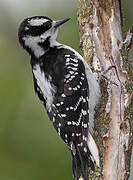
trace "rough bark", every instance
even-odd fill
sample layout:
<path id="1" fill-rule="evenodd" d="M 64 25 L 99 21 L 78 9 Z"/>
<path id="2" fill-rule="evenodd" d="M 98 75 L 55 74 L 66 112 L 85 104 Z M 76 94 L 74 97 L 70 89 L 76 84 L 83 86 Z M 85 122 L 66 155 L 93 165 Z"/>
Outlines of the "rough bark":
<path id="1" fill-rule="evenodd" d="M 98 106 L 96 110 L 95 118 L 95 122 L 94 137 L 96 141 L 99 148 L 101 161 L 101 168 L 96 168 L 95 172 L 90 171 L 89 176 L 89 180 L 94 179 L 101 180 L 99 179 L 112 180 L 128 180 L 129 175 L 130 171 L 130 164 L 131 154 L 133 143 L 133 72 L 130 64 L 128 61 L 128 54 L 129 50 L 132 46 L 133 38 L 133 31 L 128 32 L 126 38 L 123 37 L 122 28 L 122 21 L 121 4 L 120 0 L 79 0 L 78 17 L 79 26 L 80 34 L 80 42 L 82 51 L 85 59 L 97 76 L 103 67 L 104 71 L 111 66 L 116 66 L 113 68 L 105 75 L 110 78 L 110 82 L 102 78 L 101 85 L 101 101 Z"/>

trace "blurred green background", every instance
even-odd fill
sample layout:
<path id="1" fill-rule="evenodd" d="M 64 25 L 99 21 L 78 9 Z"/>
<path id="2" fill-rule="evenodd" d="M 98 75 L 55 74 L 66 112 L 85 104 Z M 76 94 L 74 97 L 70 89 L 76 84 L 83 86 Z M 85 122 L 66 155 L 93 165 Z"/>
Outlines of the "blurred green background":
<path id="1" fill-rule="evenodd" d="M 77 20 L 76 14 L 78 3 L 76 0 L 13 0 L 0 0 L 0 180 L 67 180 L 72 180 L 71 157 L 69 152 L 66 146 L 56 133 L 43 107 L 39 101 L 33 90 L 33 83 L 30 65 L 29 62 L 29 56 L 19 45 L 17 37 L 17 30 L 20 22 L 26 17 L 37 15 L 45 15 L 55 19 L 59 19 L 71 16 L 72 20 L 65 24 L 60 31 L 58 38 L 59 41 L 71 46 L 79 51 L 79 38 Z M 133 26 L 132 18 L 133 18 L 132 10 L 133 4 L 132 0 L 124 2 L 124 31 L 126 31 Z"/>

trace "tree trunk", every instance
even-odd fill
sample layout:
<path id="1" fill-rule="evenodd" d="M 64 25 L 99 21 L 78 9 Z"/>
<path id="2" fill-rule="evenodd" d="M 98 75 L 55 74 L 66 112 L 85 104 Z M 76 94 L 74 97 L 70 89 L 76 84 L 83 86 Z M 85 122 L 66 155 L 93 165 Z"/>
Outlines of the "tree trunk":
<path id="1" fill-rule="evenodd" d="M 80 34 L 80 42 L 83 55 L 85 59 L 91 68 L 97 76 L 102 69 L 107 70 L 111 66 L 115 66 L 115 68 L 112 68 L 105 76 L 111 80 L 109 81 L 104 79 L 100 82 L 101 88 L 101 100 L 96 110 L 95 118 L 94 137 L 98 146 L 100 154 L 100 168 L 96 168 L 95 172 L 89 172 L 89 180 L 95 179 L 100 180 L 100 179 L 109 180 L 128 180 L 130 172 L 130 164 L 131 154 L 133 143 L 133 72 L 130 64 L 128 60 L 128 52 L 132 46 L 133 40 L 133 31 L 128 32 L 124 40 L 122 29 L 122 19 L 121 4 L 120 0 L 79 0 L 78 17 L 79 26 Z"/>

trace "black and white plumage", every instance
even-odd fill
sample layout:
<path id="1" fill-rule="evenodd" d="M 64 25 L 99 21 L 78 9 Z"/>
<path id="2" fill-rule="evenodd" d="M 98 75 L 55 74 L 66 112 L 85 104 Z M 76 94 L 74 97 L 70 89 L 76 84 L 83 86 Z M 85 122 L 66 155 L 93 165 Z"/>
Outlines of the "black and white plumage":
<path id="1" fill-rule="evenodd" d="M 93 121 L 94 109 L 96 104 L 99 98 L 100 93 L 100 89 L 98 84 L 93 74 L 85 61 L 80 54 L 73 49 L 65 45 L 61 44 L 56 41 L 56 37 L 58 32 L 59 26 L 63 24 L 69 20 L 69 18 L 57 21 L 52 21 L 50 18 L 42 16 L 37 16 L 25 19 L 20 25 L 18 35 L 20 43 L 26 51 L 28 51 L 31 57 L 31 63 L 33 75 L 35 92 L 37 93 L 40 100 L 41 100 L 45 107 L 50 119 L 52 122 L 56 130 L 61 137 L 68 146 L 71 152 L 72 156 L 72 162 L 74 179 L 78 180 L 81 176 L 84 180 L 88 180 L 88 165 L 94 170 L 94 162 L 99 166 L 99 161 L 98 150 L 96 145 L 91 135 L 93 127 L 94 119 Z"/>

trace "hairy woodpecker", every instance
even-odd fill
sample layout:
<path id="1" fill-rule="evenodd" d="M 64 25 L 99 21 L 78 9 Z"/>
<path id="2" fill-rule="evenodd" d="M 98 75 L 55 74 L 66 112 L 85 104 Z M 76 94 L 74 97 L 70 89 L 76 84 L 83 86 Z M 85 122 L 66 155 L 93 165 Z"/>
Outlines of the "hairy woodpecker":
<path id="1" fill-rule="evenodd" d="M 52 122 L 54 127 L 63 140 L 68 146 L 72 155 L 72 163 L 73 173 L 74 179 L 78 180 L 82 176 L 84 180 L 88 180 L 88 165 L 93 171 L 95 162 L 99 167 L 99 159 L 98 150 L 95 142 L 92 137 L 93 129 L 94 118 L 93 117 L 94 113 L 94 109 L 98 101 L 100 94 L 100 90 L 99 85 L 94 76 L 91 70 L 83 58 L 80 54 L 70 47 L 59 43 L 55 40 L 57 36 L 59 27 L 71 18 L 66 18 L 58 21 L 54 21 L 47 17 L 43 16 L 36 16 L 34 17 L 26 18 L 20 25 L 18 33 L 19 41 L 22 47 L 30 54 L 31 58 L 30 63 L 31 63 L 34 82 L 34 87 L 35 91 L 45 107 L 49 117 Z"/>

